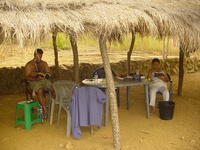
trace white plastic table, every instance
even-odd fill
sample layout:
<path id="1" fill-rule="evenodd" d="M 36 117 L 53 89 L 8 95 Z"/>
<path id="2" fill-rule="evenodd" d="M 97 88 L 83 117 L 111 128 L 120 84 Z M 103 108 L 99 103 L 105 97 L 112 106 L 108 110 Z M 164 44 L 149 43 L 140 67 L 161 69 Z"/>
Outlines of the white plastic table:
<path id="1" fill-rule="evenodd" d="M 127 87 L 127 108 L 129 111 L 130 107 L 130 88 L 131 86 L 144 85 L 145 100 L 146 112 L 146 117 L 148 118 L 150 117 L 149 106 L 149 90 L 148 86 L 150 83 L 151 82 L 146 79 L 142 79 L 138 80 L 129 78 L 119 79 L 120 78 L 115 78 L 114 81 L 115 87 Z M 105 88 L 106 92 L 107 101 L 106 103 L 104 117 L 104 125 L 107 126 L 108 124 L 109 105 L 108 91 L 106 83 L 106 79 L 98 79 L 98 83 L 97 86 L 94 82 L 94 79 L 86 79 L 81 82 L 86 86 L 91 86 L 99 88 Z"/>

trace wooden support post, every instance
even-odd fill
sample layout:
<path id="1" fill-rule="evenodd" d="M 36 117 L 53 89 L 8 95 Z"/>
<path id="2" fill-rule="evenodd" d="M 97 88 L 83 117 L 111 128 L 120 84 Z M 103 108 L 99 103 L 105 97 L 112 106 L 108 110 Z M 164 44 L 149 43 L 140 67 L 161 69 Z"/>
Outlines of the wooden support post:
<path id="1" fill-rule="evenodd" d="M 109 59 L 106 48 L 106 39 L 105 39 L 102 34 L 99 39 L 99 42 L 101 54 L 103 62 L 106 75 L 106 79 L 107 85 L 109 96 L 110 105 L 111 117 L 112 126 L 114 145 L 115 150 L 119 150 L 121 149 L 120 136 L 119 120 L 118 117 L 118 111 L 116 98 L 115 89 L 112 73 L 110 64 Z"/>

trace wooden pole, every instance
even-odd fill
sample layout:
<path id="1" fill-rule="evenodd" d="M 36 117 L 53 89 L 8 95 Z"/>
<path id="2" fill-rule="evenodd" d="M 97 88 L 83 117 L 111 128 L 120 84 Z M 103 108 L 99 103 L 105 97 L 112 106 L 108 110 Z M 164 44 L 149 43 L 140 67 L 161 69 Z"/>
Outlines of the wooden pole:
<path id="1" fill-rule="evenodd" d="M 167 58 L 169 53 L 169 36 L 167 36 L 167 40 L 166 49 L 166 53 L 165 58 Z"/>
<path id="2" fill-rule="evenodd" d="M 73 52 L 73 56 L 74 68 L 74 72 L 75 76 L 74 79 L 75 77 L 74 81 L 78 83 L 79 83 L 79 65 L 78 50 L 77 45 L 76 36 L 72 35 L 70 35 L 70 41 Z"/>
<path id="3" fill-rule="evenodd" d="M 144 35 L 141 35 L 140 38 L 141 38 L 140 47 L 140 52 L 143 52 L 144 50 Z"/>
<path id="4" fill-rule="evenodd" d="M 178 88 L 177 95 L 180 96 L 182 95 L 182 90 L 184 75 L 184 70 L 183 66 L 184 62 L 184 52 L 182 44 L 180 47 L 179 58 L 179 75 Z"/>
<path id="5" fill-rule="evenodd" d="M 114 146 L 115 150 L 119 150 L 121 149 L 120 136 L 119 120 L 118 117 L 118 111 L 116 98 L 115 89 L 112 73 L 110 64 L 109 59 L 106 48 L 106 39 L 105 39 L 102 34 L 99 39 L 99 42 L 101 54 L 103 62 L 106 75 L 106 79 L 108 91 L 110 104 L 111 118 L 112 128 L 113 134 Z"/>
<path id="6" fill-rule="evenodd" d="M 59 67 L 58 54 L 57 46 L 56 42 L 57 32 L 53 32 L 52 35 L 53 44 L 55 59 L 55 64 L 56 74 L 58 77 L 59 80 L 61 77 L 60 68 Z"/>
<path id="7" fill-rule="evenodd" d="M 130 69 L 131 56 L 133 49 L 135 41 L 135 34 L 132 30 L 131 34 L 132 32 L 132 38 L 130 47 L 128 52 L 127 53 L 127 67 L 128 71 L 127 69 L 127 74 L 130 74 L 131 70 L 130 71 L 131 67 Z"/>
<path id="8" fill-rule="evenodd" d="M 165 36 L 163 36 L 162 39 L 163 43 L 162 48 L 162 55 L 164 59 L 165 57 Z"/>

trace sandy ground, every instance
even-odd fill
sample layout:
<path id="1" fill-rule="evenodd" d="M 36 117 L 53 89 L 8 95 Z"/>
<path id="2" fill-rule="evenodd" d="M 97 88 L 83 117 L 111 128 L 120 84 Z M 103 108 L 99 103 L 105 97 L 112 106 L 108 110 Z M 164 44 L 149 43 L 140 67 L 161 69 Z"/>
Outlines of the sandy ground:
<path id="1" fill-rule="evenodd" d="M 183 95 L 179 97 L 176 95 L 178 79 L 178 76 L 172 76 L 173 82 L 173 89 L 174 95 L 173 100 L 176 104 L 175 105 L 174 115 L 172 120 L 161 120 L 159 116 L 159 110 L 157 109 L 155 114 L 151 115 L 152 116 L 147 120 L 145 113 L 144 94 L 142 86 L 136 86 L 131 88 L 131 109 L 127 111 L 125 99 L 126 97 L 125 87 L 120 89 L 121 95 L 121 105 L 118 110 L 120 130 L 120 135 L 122 150 L 200 150 L 200 94 L 199 90 L 200 84 L 200 72 L 185 75 L 183 91 Z M 49 123 L 49 119 L 45 120 L 43 124 L 36 123 L 32 125 L 32 129 L 28 131 L 25 130 L 23 125 L 19 125 L 15 129 L 15 111 L 16 103 L 25 100 L 25 94 L 18 95 L 0 95 L 0 102 L 0 150 L 62 150 L 66 149 L 81 150 L 114 150 L 113 143 L 112 126 L 110 120 L 108 126 L 104 126 L 100 129 L 94 128 L 94 134 L 90 135 L 90 127 L 81 127 L 82 135 L 81 139 L 78 140 L 71 135 L 71 137 L 65 137 L 66 125 L 66 113 L 62 111 L 61 116 L 61 120 L 59 128 L 56 127 L 57 110 L 54 114 L 54 123 L 51 127 Z M 161 96 L 157 96 L 157 102 L 163 99 Z M 109 138 L 102 138 L 107 137 Z"/>
<path id="2" fill-rule="evenodd" d="M 176 96 L 178 80 L 178 75 L 172 76 L 173 82 L 173 91 L 174 93 L 173 100 L 176 104 L 175 105 L 174 115 L 172 120 L 161 120 L 159 116 L 159 110 L 157 109 L 155 114 L 151 115 L 152 116 L 147 120 L 145 113 L 144 94 L 142 86 L 136 86 L 131 88 L 131 110 L 126 110 L 126 93 L 125 88 L 120 88 L 121 104 L 118 110 L 120 130 L 120 135 L 122 150 L 200 150 L 200 95 L 199 91 L 200 83 L 200 72 L 190 74 L 185 74 L 182 96 Z M 57 106 L 54 115 L 54 124 L 49 126 L 49 119 L 45 120 L 43 124 L 36 123 L 32 125 L 32 129 L 27 132 L 22 124 L 15 128 L 15 119 L 16 103 L 25 100 L 25 94 L 21 94 L 19 95 L 0 95 L 0 150 L 62 150 L 66 149 L 81 150 L 114 150 L 113 143 L 112 126 L 110 120 L 108 126 L 102 126 L 101 130 L 95 127 L 93 135 L 90 135 L 90 127 L 81 127 L 82 135 L 81 139 L 78 140 L 71 135 L 68 139 L 65 135 L 66 129 L 66 113 L 62 110 L 60 125 L 58 129 L 56 126 Z M 33 58 L 33 50 L 24 51 L 22 55 L 19 49 L 13 49 L 9 56 L 1 52 L 0 67 L 17 67 L 24 66 L 26 62 Z M 91 63 L 101 63 L 102 61 L 98 51 L 93 52 L 93 48 L 86 51 L 82 48 L 79 54 L 79 61 L 88 63 L 91 57 L 91 56 L 96 59 Z M 69 65 L 73 62 L 73 53 L 69 50 L 67 51 L 59 51 L 59 61 Z M 117 56 L 112 52 L 109 53 L 110 61 L 115 62 L 126 59 L 126 52 L 120 51 L 122 52 L 117 52 Z M 51 67 L 54 63 L 54 55 L 52 49 L 44 49 L 45 51 L 43 59 L 48 62 Z M 134 59 L 141 59 L 141 53 L 134 53 Z M 157 103 L 162 100 L 162 96 L 157 96 Z M 149 58 L 151 54 L 143 54 L 142 55 Z M 156 57 L 155 54 L 151 57 Z"/>

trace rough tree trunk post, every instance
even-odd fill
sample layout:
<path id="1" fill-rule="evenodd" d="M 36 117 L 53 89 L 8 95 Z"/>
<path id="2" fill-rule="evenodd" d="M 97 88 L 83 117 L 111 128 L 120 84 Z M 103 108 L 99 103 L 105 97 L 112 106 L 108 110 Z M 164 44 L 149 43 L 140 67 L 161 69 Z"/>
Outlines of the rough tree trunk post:
<path id="1" fill-rule="evenodd" d="M 56 41 L 57 32 L 53 32 L 52 35 L 53 44 L 55 59 L 55 64 L 56 74 L 59 80 L 61 77 L 61 75 L 59 66 L 58 57 L 58 53 Z"/>
<path id="2" fill-rule="evenodd" d="M 127 53 L 127 70 L 128 68 L 127 72 L 129 75 L 131 71 L 130 68 L 131 70 L 130 66 L 131 56 L 133 49 L 135 41 L 135 34 L 132 30 L 132 38 L 130 47 L 128 52 Z"/>
<path id="3" fill-rule="evenodd" d="M 184 75 L 184 70 L 183 66 L 184 60 L 184 51 L 182 46 L 180 46 L 179 59 L 179 77 L 178 86 L 178 90 L 177 95 L 180 96 L 182 95 L 182 90 Z"/>
<path id="4" fill-rule="evenodd" d="M 120 150 L 121 149 L 120 136 L 119 122 L 118 115 L 118 111 L 116 99 L 115 88 L 112 74 L 111 69 L 111 68 L 108 56 L 106 49 L 106 41 L 102 35 L 101 35 L 99 39 L 99 42 L 101 54 L 103 62 L 106 75 L 106 79 L 109 96 L 110 106 L 111 115 L 112 129 L 113 133 L 114 147 L 116 150 Z"/>
<path id="5" fill-rule="evenodd" d="M 75 77 L 74 81 L 78 83 L 79 83 L 79 63 L 78 54 L 78 50 L 77 46 L 76 37 L 74 35 L 70 35 L 70 41 L 73 52 L 73 56 L 74 66 L 74 71 Z"/>
<path id="6" fill-rule="evenodd" d="M 162 55 L 164 59 L 165 57 L 165 37 L 163 35 L 162 40 L 163 43 L 162 48 Z"/>
<path id="7" fill-rule="evenodd" d="M 144 35 L 141 35 L 140 38 L 141 38 L 140 47 L 140 52 L 143 52 L 144 50 Z"/>
<path id="8" fill-rule="evenodd" d="M 169 50 L 169 36 L 167 36 L 167 40 L 166 49 L 166 53 L 165 58 L 169 57 L 168 56 Z"/>

